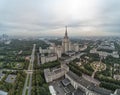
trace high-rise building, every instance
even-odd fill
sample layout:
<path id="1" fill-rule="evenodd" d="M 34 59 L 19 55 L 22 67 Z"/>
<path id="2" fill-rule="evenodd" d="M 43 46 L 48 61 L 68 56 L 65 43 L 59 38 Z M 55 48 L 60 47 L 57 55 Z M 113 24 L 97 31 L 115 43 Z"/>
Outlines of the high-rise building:
<path id="1" fill-rule="evenodd" d="M 67 53 L 66 52 L 71 50 L 71 43 L 68 36 L 67 31 L 67 25 L 66 28 L 65 35 L 62 41 L 63 53 Z"/>
<path id="2" fill-rule="evenodd" d="M 65 35 L 63 39 L 62 40 L 62 45 L 58 45 L 57 47 L 54 43 L 50 44 L 52 45 L 46 49 L 42 49 L 41 47 L 39 48 L 40 54 L 43 54 L 48 53 L 50 56 L 50 54 L 57 54 L 57 58 L 61 58 L 63 53 L 67 53 L 65 54 L 69 55 L 73 54 L 72 55 L 76 53 L 74 52 L 79 52 L 80 48 L 79 49 L 79 44 L 77 43 L 73 43 L 75 44 L 71 43 L 71 41 L 69 39 L 67 31 L 67 27 L 66 25 L 65 34 Z M 46 56 L 41 56 L 41 62 L 43 63 L 51 61 L 55 61 L 56 59 L 56 55 L 54 57 L 52 56 L 53 57 L 48 56 L 50 57 Z M 48 61 L 45 61 L 46 60 Z"/>

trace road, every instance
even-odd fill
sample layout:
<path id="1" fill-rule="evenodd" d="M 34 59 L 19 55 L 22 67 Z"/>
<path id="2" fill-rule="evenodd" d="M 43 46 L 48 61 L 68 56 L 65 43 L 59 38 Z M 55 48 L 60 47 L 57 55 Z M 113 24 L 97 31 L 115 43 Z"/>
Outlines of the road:
<path id="1" fill-rule="evenodd" d="M 34 43 L 33 48 L 30 61 L 28 68 L 27 72 L 26 70 L 27 75 L 26 80 L 24 86 L 22 95 L 26 95 L 26 91 L 28 94 L 29 95 L 31 95 L 32 84 L 32 80 L 33 66 L 35 57 L 35 53 L 36 43 L 35 45 Z M 28 84 L 28 82 L 29 82 L 29 83 Z M 27 91 L 28 91 L 29 92 L 27 92 Z"/>

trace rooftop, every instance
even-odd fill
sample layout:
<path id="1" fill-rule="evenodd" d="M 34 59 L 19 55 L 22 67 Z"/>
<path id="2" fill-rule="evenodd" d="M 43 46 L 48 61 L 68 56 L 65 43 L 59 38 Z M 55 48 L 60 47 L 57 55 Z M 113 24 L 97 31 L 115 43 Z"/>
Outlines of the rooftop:
<path id="1" fill-rule="evenodd" d="M 1 90 L 0 91 L 0 95 L 7 95 L 8 93 Z"/>
<path id="2" fill-rule="evenodd" d="M 116 95 L 120 95 L 120 89 L 117 89 L 115 92 Z"/>
<path id="3" fill-rule="evenodd" d="M 92 83 L 88 81 L 83 78 L 78 76 L 74 73 L 70 71 L 67 73 L 74 81 L 75 81 L 79 83 L 85 87 L 88 88 L 91 84 L 92 86 Z"/>
<path id="4" fill-rule="evenodd" d="M 85 95 L 85 93 L 78 88 L 74 93 L 74 95 Z"/>
<path id="5" fill-rule="evenodd" d="M 62 81 L 63 85 L 66 86 L 70 84 L 70 80 L 66 78 L 63 80 Z"/>
<path id="6" fill-rule="evenodd" d="M 83 78 L 78 76 L 74 73 L 70 71 L 67 73 L 74 81 L 75 81 L 83 86 L 89 90 L 99 94 L 102 95 L 110 95 L 111 93 L 111 91 L 103 88 L 101 88 L 97 86 L 96 86 L 92 83 L 88 81 Z M 76 95 L 76 94 L 75 93 L 75 95 Z"/>
<path id="7" fill-rule="evenodd" d="M 101 88 L 97 86 L 90 86 L 88 89 L 95 92 L 100 94 L 101 95 L 110 95 L 112 92 L 109 90 L 102 88 Z"/>

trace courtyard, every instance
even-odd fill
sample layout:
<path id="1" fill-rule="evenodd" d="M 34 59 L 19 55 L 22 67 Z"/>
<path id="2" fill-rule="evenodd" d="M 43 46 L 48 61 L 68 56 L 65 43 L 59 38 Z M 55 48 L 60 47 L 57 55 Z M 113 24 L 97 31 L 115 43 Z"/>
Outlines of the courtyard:
<path id="1" fill-rule="evenodd" d="M 106 70 L 106 64 L 102 63 L 103 62 L 93 61 L 95 62 L 91 63 L 91 67 L 95 70 L 100 71 Z"/>

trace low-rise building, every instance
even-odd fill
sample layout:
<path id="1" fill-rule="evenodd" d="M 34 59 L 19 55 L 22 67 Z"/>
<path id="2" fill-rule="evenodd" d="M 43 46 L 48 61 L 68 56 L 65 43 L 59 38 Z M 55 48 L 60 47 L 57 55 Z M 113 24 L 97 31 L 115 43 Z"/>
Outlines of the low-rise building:
<path id="1" fill-rule="evenodd" d="M 116 74 L 118 75 L 114 75 L 114 79 L 116 80 L 120 80 L 120 75 Z"/>
<path id="2" fill-rule="evenodd" d="M 120 64 L 116 64 L 115 62 L 114 66 L 114 70 L 113 68 L 114 72 L 114 76 L 113 76 L 115 80 L 120 80 Z"/>
<path id="3" fill-rule="evenodd" d="M 84 92 L 86 93 L 83 95 L 110 95 L 111 93 L 112 92 L 103 88 L 101 88 L 98 86 L 96 86 L 92 83 L 86 80 L 82 77 L 77 76 L 76 74 L 70 71 L 65 74 L 65 78 L 69 79 L 71 83 L 75 89 L 79 89 Z"/>
<path id="4" fill-rule="evenodd" d="M 0 91 L 0 95 L 8 95 L 8 93 L 1 90 Z"/>
<path id="5" fill-rule="evenodd" d="M 51 95 L 57 95 L 55 90 L 53 86 L 49 86 L 49 88 Z"/>
<path id="6" fill-rule="evenodd" d="M 67 73 L 69 71 L 69 67 L 67 65 L 63 64 L 62 64 L 60 68 L 57 68 L 52 70 L 48 68 L 49 69 L 44 69 L 44 75 L 47 83 L 48 82 L 52 82 L 52 81 L 60 78 L 64 76 L 66 72 Z"/>
<path id="7" fill-rule="evenodd" d="M 117 72 L 115 73 L 120 74 L 120 64 L 116 64 L 115 62 L 114 67 L 114 72 Z"/>
<path id="8" fill-rule="evenodd" d="M 95 49 L 90 50 L 90 53 L 100 54 L 98 55 L 101 56 L 104 58 L 108 57 L 106 56 L 111 56 L 115 58 L 119 58 L 119 55 L 117 51 L 112 51 L 114 52 L 110 53 L 103 51 L 97 51 L 97 49 L 93 48 Z"/>
<path id="9" fill-rule="evenodd" d="M 116 89 L 114 93 L 115 94 L 110 94 L 113 95 L 120 95 L 120 89 Z"/>
<path id="10" fill-rule="evenodd" d="M 66 55 L 71 56 L 75 55 L 75 51 L 68 51 L 67 50 Z"/>
<path id="11" fill-rule="evenodd" d="M 43 53 L 40 57 L 41 61 L 41 65 L 42 64 L 49 62 L 56 61 L 58 59 L 56 54 L 48 54 L 46 57 Z"/>
<path id="12" fill-rule="evenodd" d="M 87 49 L 87 45 L 83 45 L 85 46 L 79 48 L 80 51 L 83 51 Z"/>

